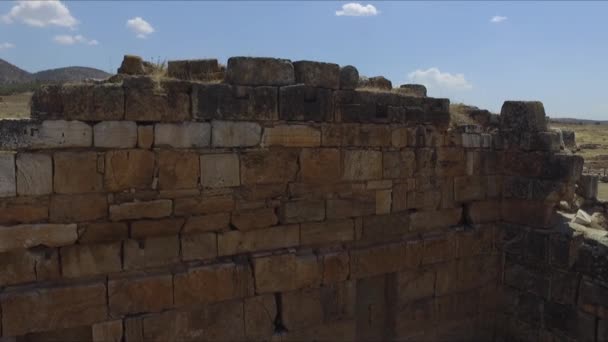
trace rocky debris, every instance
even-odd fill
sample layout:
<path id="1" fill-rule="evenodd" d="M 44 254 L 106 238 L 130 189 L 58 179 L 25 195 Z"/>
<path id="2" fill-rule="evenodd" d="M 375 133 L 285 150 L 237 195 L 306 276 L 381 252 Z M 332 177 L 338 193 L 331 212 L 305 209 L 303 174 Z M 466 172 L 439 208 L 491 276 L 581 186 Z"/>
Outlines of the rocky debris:
<path id="1" fill-rule="evenodd" d="M 425 86 L 420 84 L 405 84 L 400 86 L 400 87 L 396 89 L 399 93 L 410 95 L 412 96 L 425 97 L 427 96 L 427 90 Z"/>
<path id="2" fill-rule="evenodd" d="M 121 65 L 117 71 L 118 74 L 135 75 L 146 75 L 152 73 L 153 69 L 153 65 L 151 63 L 144 61 L 140 56 L 132 55 L 124 55 L 124 57 Z"/>
<path id="3" fill-rule="evenodd" d="M 392 82 L 384 77 L 385 76 L 374 76 L 376 77 L 362 78 L 359 81 L 359 88 L 368 88 L 386 90 L 391 90 L 392 88 Z"/>
<path id="4" fill-rule="evenodd" d="M 583 210 L 579 209 L 576 214 L 573 220 L 573 222 L 584 226 L 590 227 L 592 223 L 592 219 L 590 215 Z"/>
<path id="5" fill-rule="evenodd" d="M 569 149 L 574 151 L 578 150 L 578 145 L 577 147 L 576 141 L 575 132 L 570 130 L 561 130 L 562 132 L 562 136 L 565 147 Z"/>
<path id="6" fill-rule="evenodd" d="M 354 66 L 348 65 L 340 68 L 340 89 L 347 90 L 353 90 L 358 86 L 359 82 L 359 74 L 357 69 Z"/>

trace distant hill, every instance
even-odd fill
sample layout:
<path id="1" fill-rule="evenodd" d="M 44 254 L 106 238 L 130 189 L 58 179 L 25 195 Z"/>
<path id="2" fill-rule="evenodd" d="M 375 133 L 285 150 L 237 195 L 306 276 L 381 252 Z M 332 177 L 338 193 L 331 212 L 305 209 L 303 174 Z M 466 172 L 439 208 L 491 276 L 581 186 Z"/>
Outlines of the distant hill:
<path id="1" fill-rule="evenodd" d="M 61 82 L 80 81 L 88 78 L 103 79 L 112 75 L 110 74 L 98 69 L 86 67 L 80 67 L 76 66 L 53 69 L 46 70 L 34 73 L 28 72 L 4 60 L 0 59 L 0 85 L 20 84 L 31 83 Z"/>
<path id="2" fill-rule="evenodd" d="M 566 118 L 549 118 L 550 122 L 554 123 L 571 124 L 594 124 L 598 123 L 603 124 L 608 124 L 608 120 L 594 120 L 586 119 Z"/>

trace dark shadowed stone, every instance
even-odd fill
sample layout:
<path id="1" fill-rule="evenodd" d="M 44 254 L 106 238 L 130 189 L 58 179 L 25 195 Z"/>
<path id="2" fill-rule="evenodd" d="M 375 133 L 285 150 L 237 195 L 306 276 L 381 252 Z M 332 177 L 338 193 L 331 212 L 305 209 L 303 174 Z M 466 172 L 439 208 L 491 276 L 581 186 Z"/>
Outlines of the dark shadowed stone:
<path id="1" fill-rule="evenodd" d="M 536 101 L 505 101 L 501 110 L 501 119 L 503 128 L 520 132 L 529 131 L 547 131 L 547 126 L 545 116 L 545 111 L 542 102 Z"/>
<path id="2" fill-rule="evenodd" d="M 295 78 L 294 67 L 290 60 L 284 59 L 257 57 L 232 57 L 228 59 L 227 68 L 225 76 L 225 82 L 231 84 L 237 85 L 260 86 L 281 86 L 295 84 Z"/>
<path id="3" fill-rule="evenodd" d="M 145 69 L 143 60 L 141 57 L 133 55 L 124 55 L 124 57 L 121 65 L 117 71 L 119 74 L 138 75 L 143 75 L 147 73 Z"/>
<path id="4" fill-rule="evenodd" d="M 235 86 L 227 84 L 195 84 L 192 92 L 193 111 L 194 117 L 199 120 L 221 119 L 226 120 L 275 120 L 277 117 L 277 112 L 278 92 L 276 87 L 257 87 Z"/>
<path id="5" fill-rule="evenodd" d="M 332 91 L 328 89 L 319 88 L 303 85 L 293 85 L 280 88 L 280 108 L 279 119 L 284 120 L 313 121 L 332 121 L 333 117 L 333 104 Z"/>
<path id="6" fill-rule="evenodd" d="M 0 149 L 7 150 L 14 150 L 26 148 L 30 146 L 31 138 L 34 135 L 40 130 L 40 121 L 32 120 L 0 120 Z"/>
<path id="7" fill-rule="evenodd" d="M 420 84 L 404 84 L 403 86 L 402 84 L 398 90 L 401 94 L 402 93 L 414 96 L 426 97 L 427 95 L 427 90 L 425 86 Z"/>
<path id="8" fill-rule="evenodd" d="M 47 85 L 49 86 L 44 86 L 35 91 L 32 97 L 31 114 L 32 118 L 43 119 L 63 118 L 64 108 L 63 99 L 61 95 L 62 90 L 62 86 L 58 85 Z"/>
<path id="9" fill-rule="evenodd" d="M 224 75 L 218 63 L 217 59 L 201 59 L 197 60 L 183 60 L 169 61 L 167 70 L 169 78 L 170 77 L 186 80 L 199 80 L 203 81 L 218 80 L 222 79 Z"/>
<path id="10" fill-rule="evenodd" d="M 111 84 L 103 84 L 93 85 L 89 84 L 67 85 L 63 87 L 61 96 L 64 106 L 64 118 L 69 119 L 88 121 L 117 120 L 124 119 L 124 102 L 125 100 L 123 87 L 119 84 Z"/>
<path id="11" fill-rule="evenodd" d="M 382 76 L 374 76 L 376 77 L 372 77 L 362 80 L 360 80 L 359 87 L 362 88 L 369 88 L 385 90 L 390 90 L 392 89 L 392 85 L 391 81 Z"/>
<path id="12" fill-rule="evenodd" d="M 359 74 L 357 69 L 354 66 L 348 65 L 340 68 L 340 89 L 348 90 L 352 90 L 358 87 L 359 81 Z"/>
<path id="13" fill-rule="evenodd" d="M 575 150 L 577 147 L 576 143 L 575 132 L 570 130 L 562 130 L 562 135 L 564 144 L 566 148 Z"/>
<path id="14" fill-rule="evenodd" d="M 137 121 L 167 121 L 171 122 L 187 120 L 191 120 L 191 106 L 190 95 L 192 87 L 191 83 L 179 80 L 164 80 L 159 83 L 150 77 L 132 77 L 125 80 L 123 84 L 125 91 L 125 119 Z"/>
<path id="15" fill-rule="evenodd" d="M 340 82 L 340 70 L 339 65 L 332 63 L 328 63 L 309 61 L 298 61 L 293 63 L 296 83 L 302 83 L 308 86 L 318 87 L 323 88 L 338 89 Z"/>

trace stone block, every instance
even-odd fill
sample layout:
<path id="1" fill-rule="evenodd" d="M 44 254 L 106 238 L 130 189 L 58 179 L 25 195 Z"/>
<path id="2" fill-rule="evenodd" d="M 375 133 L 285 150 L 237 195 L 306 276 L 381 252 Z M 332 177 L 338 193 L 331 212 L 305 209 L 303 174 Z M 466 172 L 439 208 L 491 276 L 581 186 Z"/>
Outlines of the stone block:
<path id="1" fill-rule="evenodd" d="M 248 297 L 254 295 L 254 287 L 252 273 L 248 264 L 223 263 L 193 268 L 189 269 L 186 273 L 177 273 L 174 278 L 174 298 L 176 306 L 191 306 L 195 304 L 204 304 L 223 301 L 231 299 Z"/>
<path id="2" fill-rule="evenodd" d="M 410 229 L 413 231 L 430 231 L 434 229 L 448 227 L 456 225 L 460 223 L 462 219 L 462 208 L 454 208 L 452 209 L 446 209 L 434 211 L 419 211 L 415 212 L 410 215 Z"/>
<path id="3" fill-rule="evenodd" d="M 97 244 L 88 244 L 68 246 L 61 248 L 61 255 L 62 275 L 67 278 L 74 278 L 120 272 L 122 269 L 121 251 L 122 247 L 120 242 Z"/>
<path id="4" fill-rule="evenodd" d="M 102 193 L 92 193 L 90 194 L 60 195 L 52 195 L 49 209 L 51 222 L 63 222 L 68 223 L 88 221 L 93 221 L 107 217 L 108 204 L 106 195 Z"/>
<path id="5" fill-rule="evenodd" d="M 190 216 L 187 220 L 181 232 L 187 234 L 190 233 L 196 233 L 216 231 L 223 231 L 229 229 L 230 217 L 230 213 L 217 213 L 215 214 L 206 215 L 200 216 Z"/>
<path id="6" fill-rule="evenodd" d="M 290 331 L 296 331 L 318 325 L 323 322 L 324 316 L 323 307 L 321 301 L 321 292 L 317 289 L 306 289 L 298 291 L 287 292 L 282 295 L 282 303 L 283 305 L 282 318 L 286 328 Z"/>
<path id="7" fill-rule="evenodd" d="M 239 158 L 237 154 L 206 154 L 200 156 L 201 183 L 203 187 L 216 188 L 240 186 L 240 175 Z"/>
<path id="8" fill-rule="evenodd" d="M 481 200 L 485 198 L 485 178 L 476 176 L 467 176 L 463 177 L 456 177 L 454 180 L 454 191 L 455 201 L 460 202 L 465 202 L 477 200 Z"/>
<path id="9" fill-rule="evenodd" d="M 125 119 L 135 121 L 155 121 L 174 122 L 187 121 L 191 119 L 191 103 L 190 96 L 192 89 L 192 83 L 184 81 L 178 80 L 165 79 L 157 83 L 153 78 L 145 76 L 127 78 L 123 82 L 126 97 L 125 104 Z"/>
<path id="10" fill-rule="evenodd" d="M 192 96 L 194 115 L 196 119 L 203 120 L 254 120 L 259 121 L 276 120 L 278 117 L 278 88 L 266 86 L 253 87 L 241 86 L 234 86 L 227 84 L 195 84 Z"/>
<path id="11" fill-rule="evenodd" d="M 62 99 L 62 95 L 63 85 L 45 85 L 36 90 L 32 95 L 31 116 L 37 119 L 44 119 L 59 118 L 64 115 L 64 105 Z"/>
<path id="12" fill-rule="evenodd" d="M 175 215 L 183 216 L 186 215 L 203 215 L 226 212 L 231 212 L 234 208 L 234 199 L 230 196 L 211 196 L 209 197 L 193 197 L 179 198 L 175 199 Z"/>
<path id="13" fill-rule="evenodd" d="M 350 181 L 381 179 L 383 170 L 382 163 L 382 152 L 369 150 L 345 150 L 343 153 L 343 163 L 344 167 L 343 174 L 343 179 Z"/>
<path id="14" fill-rule="evenodd" d="M 426 97 L 427 95 L 427 90 L 425 86 L 420 84 L 403 84 L 397 89 L 398 91 L 408 95 L 422 97 Z"/>
<path id="15" fill-rule="evenodd" d="M 137 148 L 147 149 L 151 148 L 154 142 L 154 125 L 137 125 Z"/>
<path id="16" fill-rule="evenodd" d="M 419 300 L 434 297 L 435 288 L 436 274 L 434 270 L 426 270 L 419 270 L 398 272 L 396 277 L 398 305 L 399 309 L 403 308 L 408 303 Z"/>
<path id="17" fill-rule="evenodd" d="M 254 86 L 283 86 L 295 83 L 295 78 L 294 67 L 291 61 L 284 59 L 257 57 L 232 57 L 228 59 L 225 77 L 225 82 L 230 84 Z"/>
<path id="18" fill-rule="evenodd" d="M 244 299 L 245 332 L 246 337 L 251 340 L 270 340 L 275 332 L 275 321 L 277 310 L 275 296 L 271 294 L 268 294 Z"/>
<path id="19" fill-rule="evenodd" d="M 377 275 L 396 272 L 406 267 L 406 264 L 402 262 L 405 258 L 406 252 L 405 244 L 401 243 L 388 244 L 350 251 L 350 264 L 351 278 L 356 279 L 370 277 Z"/>
<path id="20" fill-rule="evenodd" d="M 284 149 L 278 150 L 270 149 L 272 150 L 245 153 L 240 156 L 241 179 L 241 183 L 245 185 L 255 184 L 286 183 L 295 180 L 298 169 L 298 151 Z"/>
<path id="21" fill-rule="evenodd" d="M 382 177 L 385 179 L 400 179 L 412 177 L 416 168 L 416 161 L 414 149 L 403 149 L 399 151 L 383 151 L 383 173 Z"/>
<path id="22" fill-rule="evenodd" d="M 219 121 L 212 121 L 213 139 L 212 143 L 214 147 L 249 147 L 258 145 L 261 139 L 262 129 L 258 123 L 252 122 L 241 122 Z"/>
<path id="23" fill-rule="evenodd" d="M 4 270 L 0 274 L 0 286 L 7 286 L 40 281 L 56 279 L 60 277 L 59 256 L 57 250 L 49 249 L 40 249 L 36 250 L 16 250 L 0 254 L 0 267 Z"/>
<path id="24" fill-rule="evenodd" d="M 184 225 L 185 219 L 181 218 L 166 218 L 168 219 L 146 220 L 132 221 L 130 232 L 132 237 L 137 239 L 155 236 L 178 235 Z"/>
<path id="25" fill-rule="evenodd" d="M 275 225 L 279 222 L 274 208 L 261 208 L 259 209 L 246 210 L 240 211 L 236 211 L 232 213 L 231 222 L 238 230 L 245 231 L 256 229 L 269 227 Z"/>
<path id="26" fill-rule="evenodd" d="M 528 200 L 507 199 L 502 201 L 501 211 L 503 220 L 507 222 L 542 228 L 548 228 L 552 226 L 554 220 L 553 215 L 553 211 L 555 203 L 551 202 L 536 201 Z"/>
<path id="27" fill-rule="evenodd" d="M 462 134 L 462 146 L 465 148 L 481 148 L 481 136 L 480 134 L 470 133 L 464 133 L 466 134 Z"/>
<path id="28" fill-rule="evenodd" d="M 359 83 L 359 87 L 362 88 L 370 88 L 384 90 L 391 90 L 392 88 L 392 82 L 384 77 L 385 76 L 377 76 L 373 77 L 370 77 L 366 79 L 360 79 Z"/>
<path id="29" fill-rule="evenodd" d="M 297 255 L 290 253 L 288 254 L 267 256 L 254 258 L 253 262 L 255 285 L 256 293 L 267 293 L 289 291 L 303 288 L 316 287 L 320 284 L 322 275 L 321 264 L 315 255 Z"/>
<path id="30" fill-rule="evenodd" d="M 346 252 L 339 252 L 333 253 L 326 254 L 322 256 L 323 267 L 323 271 L 322 282 L 325 285 L 333 283 L 340 282 L 344 281 L 348 279 L 350 273 L 349 264 L 349 254 Z"/>
<path id="31" fill-rule="evenodd" d="M 160 236 L 158 237 L 152 237 L 140 240 L 125 240 L 123 248 L 123 266 L 125 270 L 135 270 L 170 265 L 179 261 L 179 250 L 180 242 L 178 236 Z"/>
<path id="32" fill-rule="evenodd" d="M 299 84 L 296 85 L 281 87 L 279 91 L 279 117 L 281 120 L 294 121 L 333 121 L 333 98 L 331 90 Z"/>
<path id="33" fill-rule="evenodd" d="M 93 135 L 91 126 L 83 122 L 77 121 L 53 120 L 46 120 L 41 123 L 35 121 L 9 120 L 3 121 L 0 125 L 0 131 L 3 137 L 3 147 L 14 149 L 37 149 L 91 147 Z"/>
<path id="34" fill-rule="evenodd" d="M 2 318 L 4 336 L 17 336 L 34 332 L 55 330 L 88 325 L 105 320 L 107 316 L 106 297 L 106 286 L 102 283 L 92 283 L 92 284 L 58 287 L 43 289 L 32 289 L 27 291 L 8 293 L 3 295 L 0 299 L 0 303 L 3 309 Z"/>
<path id="35" fill-rule="evenodd" d="M 95 223 L 78 224 L 78 239 L 79 243 L 109 242 L 122 240 L 127 238 L 129 234 L 129 228 L 126 222 L 99 222 Z"/>
<path id="36" fill-rule="evenodd" d="M 465 212 L 466 222 L 473 224 L 487 223 L 500 221 L 502 218 L 501 205 L 500 201 L 494 200 L 487 200 L 485 201 L 479 201 L 468 203 L 465 207 Z"/>
<path id="37" fill-rule="evenodd" d="M 376 191 L 376 215 L 380 215 L 387 214 L 391 212 L 392 200 L 392 190 L 378 190 L 380 191 Z"/>
<path id="38" fill-rule="evenodd" d="M 416 173 L 420 176 L 430 176 L 436 173 L 437 159 L 437 154 L 436 149 L 430 148 L 415 148 L 416 164 Z"/>
<path id="39" fill-rule="evenodd" d="M 153 183 L 155 163 L 155 156 L 152 151 L 136 149 L 130 150 L 114 150 L 106 152 L 105 157 L 105 173 L 104 178 L 105 188 L 110 191 L 117 191 L 133 189 L 144 189 L 151 188 Z"/>
<path id="40" fill-rule="evenodd" d="M 295 82 L 304 84 L 310 86 L 323 88 L 336 89 L 340 89 L 340 68 L 338 64 L 310 61 L 297 61 L 293 63 L 295 74 Z"/>
<path id="41" fill-rule="evenodd" d="M 299 173 L 301 181 L 308 183 L 329 183 L 339 181 L 341 178 L 342 173 L 341 168 L 341 157 L 339 149 L 325 148 L 319 149 L 302 149 L 299 157 L 300 171 Z"/>
<path id="42" fill-rule="evenodd" d="M 321 221 L 325 219 L 325 202 L 317 200 L 302 200 L 298 201 L 292 201 L 284 203 L 281 207 L 281 223 L 293 223 L 317 221 Z"/>
<path id="43" fill-rule="evenodd" d="M 347 124 L 326 124 L 322 125 L 322 145 L 325 146 L 372 147 L 389 147 L 391 144 L 391 134 L 390 127 L 386 125 L 368 124 L 355 124 L 349 123 Z"/>
<path id="44" fill-rule="evenodd" d="M 182 259 L 186 261 L 195 260 L 211 259 L 217 257 L 218 253 L 217 237 L 215 233 L 199 233 L 195 234 L 187 234 L 181 236 L 181 249 Z"/>
<path id="45" fill-rule="evenodd" d="M 54 191 L 57 193 L 75 193 L 98 192 L 103 190 L 103 174 L 98 171 L 98 154 L 94 152 L 58 152 L 54 154 Z"/>
<path id="46" fill-rule="evenodd" d="M 262 146 L 273 146 L 296 147 L 317 147 L 321 145 L 321 134 L 320 130 L 304 125 L 280 125 L 275 127 L 265 128 L 262 140 Z"/>
<path id="47" fill-rule="evenodd" d="M 394 213 L 392 214 L 369 216 L 363 218 L 361 234 L 360 239 L 364 239 L 369 241 L 380 240 L 385 240 L 388 238 L 395 238 L 407 234 L 409 230 L 409 218 L 408 213 Z"/>
<path id="48" fill-rule="evenodd" d="M 136 75 L 143 75 L 147 73 L 145 63 L 140 56 L 132 55 L 124 55 L 121 65 L 117 70 L 117 74 Z"/>
<path id="49" fill-rule="evenodd" d="M 131 202 L 115 205 L 111 205 L 109 209 L 110 218 L 113 221 L 153 218 L 160 218 L 170 216 L 172 212 L 172 200 L 153 200 L 155 201 L 135 202 Z"/>
<path id="50" fill-rule="evenodd" d="M 160 275 L 140 277 L 110 279 L 108 282 L 108 296 L 110 316 L 115 317 L 120 317 L 126 314 L 157 312 L 173 307 L 173 278 L 171 274 L 166 275 Z"/>
<path id="51" fill-rule="evenodd" d="M 355 238 L 354 224 L 353 220 L 347 219 L 348 220 L 327 221 L 315 223 L 305 223 L 301 225 L 301 230 L 300 237 L 302 245 L 314 245 L 327 244 L 337 242 L 342 242 L 353 241 Z"/>
<path id="52" fill-rule="evenodd" d="M 124 90 L 120 84 L 115 84 L 108 83 L 104 84 L 71 84 L 63 85 L 61 92 L 61 100 L 63 103 L 64 117 L 68 119 L 87 121 L 120 120 L 124 119 L 124 111 L 125 95 Z"/>
<path id="53" fill-rule="evenodd" d="M 16 162 L 17 192 L 20 196 L 27 195 L 45 195 L 52 193 L 53 169 L 52 159 L 50 155 L 29 153 L 22 153 L 17 155 Z M 9 173 L 1 172 L 0 174 L 6 175 L 10 175 L 10 166 Z M 2 156 L 0 160 L 4 160 Z"/>
<path id="54" fill-rule="evenodd" d="M 437 173 L 443 176 L 461 176 L 465 174 L 465 160 L 468 162 L 468 157 L 469 153 L 466 154 L 467 158 L 465 158 L 465 149 L 458 147 L 446 147 L 442 148 L 437 148 Z M 467 162 L 466 166 L 468 166 Z"/>
<path id="55" fill-rule="evenodd" d="M 224 76 L 217 59 L 198 59 L 196 60 L 176 60 L 168 61 L 167 66 L 167 73 L 169 77 L 185 80 L 210 81 L 222 79 Z"/>
<path id="56" fill-rule="evenodd" d="M 352 90 L 358 87 L 359 81 L 359 74 L 357 69 L 354 66 L 348 65 L 340 68 L 340 89 L 348 90 Z"/>
<path id="57" fill-rule="evenodd" d="M 75 243 L 78 237 L 76 224 L 23 224 L 25 225 L 6 226 L 0 228 L 0 252 L 4 252 L 16 249 L 26 249 L 41 245 L 49 247 L 56 247 L 68 245 Z"/>
<path id="58" fill-rule="evenodd" d="M 354 192 L 346 197 L 328 199 L 326 205 L 326 214 L 328 219 L 340 219 L 345 218 L 372 215 L 375 214 L 376 208 L 376 199 L 375 192 L 371 191 L 365 192 Z"/>
<path id="59" fill-rule="evenodd" d="M 12 153 L 0 153 L 0 197 L 12 197 L 16 196 L 17 192 L 17 182 L 15 170 L 15 155 Z"/>
<path id="60" fill-rule="evenodd" d="M 444 234 L 430 235 L 424 238 L 423 242 L 422 259 L 422 265 L 434 264 L 449 261 L 455 259 L 458 253 L 458 240 L 455 234 L 448 233 Z"/>
<path id="61" fill-rule="evenodd" d="M 529 132 L 546 131 L 547 125 L 546 123 L 545 112 L 542 102 L 536 101 L 505 101 L 501 109 L 501 124 L 503 128 L 515 131 L 516 132 Z"/>
<path id="62" fill-rule="evenodd" d="M 92 330 L 92 336 L 93 342 L 119 342 L 123 341 L 123 320 L 115 320 L 99 323 L 93 324 L 91 328 Z"/>
<path id="63" fill-rule="evenodd" d="M 288 225 L 284 226 L 278 226 L 266 229 L 260 229 L 246 232 L 234 231 L 229 231 L 218 234 L 218 248 L 220 256 L 229 255 L 285 248 L 298 246 L 300 239 L 300 231 L 298 225 Z"/>
<path id="64" fill-rule="evenodd" d="M 197 188 L 200 175 L 199 168 L 199 154 L 192 152 L 188 152 L 164 150 L 158 152 L 158 161 L 157 165 L 158 169 L 159 189 L 163 190 L 172 189 L 188 189 Z"/>
<path id="65" fill-rule="evenodd" d="M 184 122 L 172 124 L 167 123 L 163 124 L 156 124 L 154 127 L 154 147 L 197 148 L 210 146 L 211 134 L 211 128 L 209 123 L 191 122 Z"/>
<path id="66" fill-rule="evenodd" d="M 136 146 L 138 137 L 138 132 L 136 123 L 131 121 L 104 121 L 94 125 L 93 130 L 94 146 L 104 148 L 133 148 Z"/>

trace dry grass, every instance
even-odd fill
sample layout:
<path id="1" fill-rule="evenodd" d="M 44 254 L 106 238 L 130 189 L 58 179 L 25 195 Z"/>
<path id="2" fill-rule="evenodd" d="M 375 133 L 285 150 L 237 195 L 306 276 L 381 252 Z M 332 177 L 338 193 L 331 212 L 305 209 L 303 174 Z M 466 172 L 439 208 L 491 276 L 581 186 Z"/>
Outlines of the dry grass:
<path id="1" fill-rule="evenodd" d="M 555 123 L 550 126 L 557 128 L 574 131 L 576 136 L 576 141 L 579 146 L 585 144 L 597 144 L 601 147 L 593 149 L 589 149 L 583 148 L 579 151 L 577 153 L 585 158 L 585 166 L 597 170 L 608 169 L 608 125 L 582 124 L 584 125 L 574 124 Z"/>
<path id="2" fill-rule="evenodd" d="M 31 91 L 26 93 L 17 94 L 5 96 L 1 96 L 2 100 L 0 103 L 0 119 L 17 119 L 26 118 L 30 116 L 30 100 L 32 95 Z"/>
<path id="3" fill-rule="evenodd" d="M 465 125 L 470 124 L 477 124 L 466 112 L 466 108 L 470 108 L 466 105 L 461 103 L 453 103 L 455 104 L 450 104 L 450 108 L 451 124 L 453 126 Z"/>

